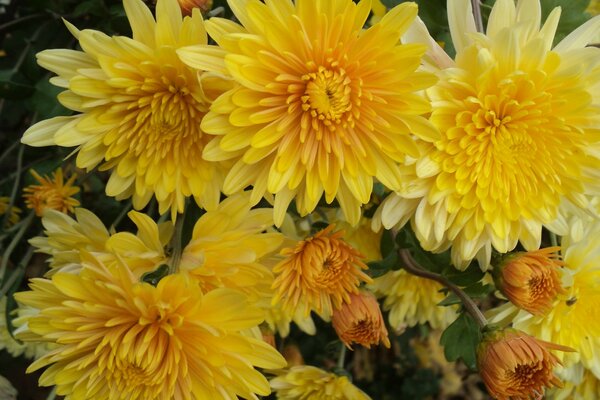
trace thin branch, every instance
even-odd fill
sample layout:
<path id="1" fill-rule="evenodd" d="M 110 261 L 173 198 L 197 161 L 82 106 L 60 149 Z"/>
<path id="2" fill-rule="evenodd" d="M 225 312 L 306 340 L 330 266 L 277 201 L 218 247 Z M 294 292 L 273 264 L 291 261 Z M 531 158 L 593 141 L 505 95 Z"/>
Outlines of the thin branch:
<path id="1" fill-rule="evenodd" d="M 473 12 L 474 17 L 476 26 L 478 32 L 482 33 L 484 32 L 482 15 L 481 12 L 481 4 L 479 0 L 471 0 Z"/>
<path id="2" fill-rule="evenodd" d="M 173 251 L 170 264 L 170 273 L 173 274 L 178 272 L 183 250 L 183 246 L 182 242 L 183 238 L 183 230 L 185 215 L 185 210 L 184 214 L 178 217 L 175 224 L 174 234 L 171 240 L 171 247 Z"/>
<path id="3" fill-rule="evenodd" d="M 344 369 L 346 354 L 346 346 L 343 342 L 341 345 L 340 352 L 337 363 L 337 368 L 342 369 Z"/>
<path id="4" fill-rule="evenodd" d="M 460 299 L 467 312 L 472 316 L 481 328 L 485 327 L 487 324 L 487 320 L 475 303 L 462 289 L 441 275 L 428 271 L 421 267 L 413 258 L 408 249 L 400 249 L 398 253 L 403 263 L 404 269 L 410 273 L 417 276 L 435 281 L 446 287 Z"/>

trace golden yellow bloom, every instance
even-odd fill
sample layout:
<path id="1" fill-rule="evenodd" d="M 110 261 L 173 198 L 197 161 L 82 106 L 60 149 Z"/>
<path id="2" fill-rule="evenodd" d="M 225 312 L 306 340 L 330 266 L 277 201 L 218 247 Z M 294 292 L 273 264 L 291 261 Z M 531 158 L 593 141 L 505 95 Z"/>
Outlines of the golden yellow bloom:
<path id="1" fill-rule="evenodd" d="M 286 371 L 281 375 L 275 378 L 270 381 L 271 386 L 276 393 L 278 400 L 351 400 L 370 400 L 370 397 L 352 384 L 347 377 L 333 374 L 312 366 L 295 366 Z"/>
<path id="2" fill-rule="evenodd" d="M 374 295 L 366 291 L 359 291 L 361 292 L 351 294 L 349 302 L 343 304 L 341 308 L 333 311 L 332 318 L 332 324 L 341 341 L 351 350 L 351 343 L 357 343 L 367 348 L 382 343 L 389 348 L 390 344 L 388 334 L 378 302 Z"/>
<path id="3" fill-rule="evenodd" d="M 178 0 L 180 6 L 184 15 L 191 15 L 194 8 L 199 8 L 202 14 L 206 14 L 211 9 L 213 4 L 213 0 Z"/>
<path id="4" fill-rule="evenodd" d="M 213 74 L 199 74 L 181 62 L 176 53 L 177 49 L 184 46 L 208 43 L 199 9 L 192 12 L 192 16 L 183 18 L 177 0 L 158 0 L 156 8 L 156 22 L 147 6 L 140 0 L 124 0 L 124 5 L 133 33 L 133 38 L 117 36 L 109 37 L 95 30 L 80 31 L 71 25 L 66 24 L 84 51 L 61 49 L 44 51 L 38 54 L 38 64 L 59 75 L 51 79 L 54 84 L 67 89 L 57 96 L 62 105 L 80 113 L 69 117 L 57 117 L 39 122 L 25 132 L 22 142 L 34 146 L 78 146 L 77 166 L 88 171 L 99 165 L 101 170 L 112 170 L 106 189 L 107 194 L 121 199 L 133 196 L 134 208 L 143 208 L 154 194 L 158 200 L 160 214 L 171 210 L 172 219 L 183 210 L 185 197 L 192 196 L 202 208 L 214 208 L 218 204 L 223 176 L 219 163 L 207 162 L 201 156 L 209 137 L 200 128 L 200 123 L 213 99 L 230 85 Z"/>
<path id="5" fill-rule="evenodd" d="M 544 315 L 535 316 L 525 311 L 518 312 L 512 319 L 515 328 L 546 341 L 555 343 L 573 348 L 576 352 L 559 356 L 566 368 L 580 361 L 585 367 L 595 371 L 600 377 L 600 319 L 597 314 L 600 307 L 600 220 L 589 224 L 583 236 L 577 241 L 573 241 L 568 237 L 562 237 L 562 253 L 565 266 L 562 270 L 564 293 L 560 294 L 553 304 L 550 312 Z M 507 306 L 506 313 L 515 307 Z"/>
<path id="6" fill-rule="evenodd" d="M 229 0 L 229 5 L 242 25 L 233 24 L 228 20 L 214 18 L 207 22 L 207 30 L 220 46 L 196 46 L 177 51 L 183 61 L 196 68 L 232 76 L 238 85 L 217 99 L 202 122 L 202 129 L 217 136 L 204 149 L 203 156 L 210 160 L 233 160 L 235 164 L 226 177 L 223 189 L 226 194 L 235 193 L 252 184 L 254 203 L 267 193 L 274 194 L 275 223 L 279 226 L 291 201 L 295 199 L 300 214 L 312 213 L 324 193 L 328 204 L 337 198 L 349 223 L 357 224 L 361 206 L 369 201 L 374 177 L 391 189 L 401 186 L 395 163 L 404 162 L 406 154 L 417 155 L 412 134 L 430 141 L 440 136 L 421 114 L 429 112 L 431 106 L 417 93 L 435 83 L 434 75 L 416 71 L 426 47 L 416 44 L 403 44 L 398 40 L 417 15 L 417 6 L 413 3 L 401 4 L 389 12 L 379 23 L 367 30 L 362 30 L 370 11 L 370 1 L 335 0 L 325 1 L 304 0 L 290 1 Z"/>
<path id="7" fill-rule="evenodd" d="M 324 318 L 329 320 L 334 308 L 339 309 L 344 302 L 349 302 L 351 293 L 358 293 L 358 287 L 361 282 L 371 282 L 371 278 L 363 272 L 367 267 L 361 260 L 365 257 L 343 240 L 343 231 L 333 232 L 334 226 L 330 224 L 327 228 L 300 242 L 293 248 L 285 248 L 280 252 L 286 258 L 274 267 L 273 271 L 276 275 L 273 285 L 276 292 L 272 303 L 281 302 L 284 310 L 292 311 L 300 308 L 305 316 L 314 310 Z"/>
<path id="8" fill-rule="evenodd" d="M 560 269 L 564 264 L 556 253 L 561 247 L 550 247 L 534 251 L 526 252 L 519 252 L 506 256 L 494 270 L 496 285 L 509 300 L 518 307 L 537 315 L 543 315 L 550 312 L 557 295 L 566 292 L 562 287 Z"/>
<path id="9" fill-rule="evenodd" d="M 558 377 L 554 375 L 553 370 L 559 363 L 558 358 L 552 354 L 549 350 L 571 351 L 571 349 L 551 343 L 541 341 L 522 332 L 512 329 L 506 329 L 499 332 L 493 332 L 485 335 L 477 350 L 477 360 L 479 372 L 489 392 L 497 400 L 519 400 L 542 399 L 546 387 L 562 386 L 561 382 Z"/>
<path id="10" fill-rule="evenodd" d="M 439 291 L 444 287 L 437 282 L 412 275 L 403 270 L 389 272 L 375 279 L 369 287 L 378 297 L 385 297 L 383 305 L 384 309 L 389 311 L 389 325 L 399 331 L 415 325 L 429 323 L 433 329 L 445 329 L 456 317 L 456 311 L 454 307 L 437 306 L 446 296 Z"/>
<path id="11" fill-rule="evenodd" d="M 297 309 L 293 311 L 284 310 L 281 303 L 273 305 L 269 304 L 265 308 L 266 313 L 265 318 L 265 322 L 271 330 L 283 338 L 286 338 L 290 332 L 290 325 L 292 321 L 297 325 L 300 330 L 310 335 L 316 334 L 316 327 L 312 318 L 311 315 L 304 315 L 303 310 Z"/>
<path id="12" fill-rule="evenodd" d="M 42 386 L 57 385 L 57 394 L 76 399 L 193 399 L 197 400 L 246 398 L 257 399 L 256 394 L 267 395 L 271 391 L 267 381 L 255 368 L 283 368 L 286 362 L 276 350 L 261 340 L 244 335 L 241 331 L 256 327 L 262 320 L 262 311 L 250 305 L 243 294 L 229 289 L 217 289 L 203 294 L 197 283 L 184 274 L 170 275 L 160 280 L 156 287 L 140 281 L 121 260 L 109 267 L 87 253 L 79 274 L 58 272 L 50 279 L 34 279 L 30 285 L 31 291 L 18 293 L 16 297 L 21 302 L 40 310 L 28 320 L 28 329 L 39 338 L 57 344 L 56 348 L 30 366 L 28 372 L 48 366 L 40 378 Z"/>
<path id="13" fill-rule="evenodd" d="M 475 256 L 483 267 L 488 267 L 493 248 L 502 253 L 513 250 L 519 241 L 527 250 L 539 249 L 543 226 L 560 235 L 567 234 L 568 228 L 561 215 L 562 208 L 571 204 L 580 213 L 593 210 L 589 196 L 599 195 L 600 137 L 597 132 L 600 121 L 600 93 L 592 83 L 600 80 L 600 55 L 597 48 L 585 48 L 600 27 L 600 16 L 590 20 L 552 47 L 555 32 L 560 16 L 560 8 L 555 8 L 540 28 L 541 10 L 539 1 L 533 0 L 499 0 L 494 3 L 485 34 L 476 32 L 470 0 L 448 1 L 449 24 L 457 54 L 455 62 L 438 72 L 439 83 L 426 92 L 432 102 L 431 122 L 441 131 L 441 138 L 433 143 L 420 142 L 421 155 L 402 169 L 404 185 L 385 201 L 378 216 L 387 228 L 412 218 L 412 226 L 423 248 L 437 253 L 452 247 L 452 261 L 458 268 L 466 267 Z"/>
<path id="14" fill-rule="evenodd" d="M 205 290 L 221 287 L 233 288 L 245 293 L 254 301 L 263 301 L 263 307 L 268 309 L 273 293 L 271 286 L 274 278 L 269 265 L 275 262 L 270 258 L 279 250 L 284 237 L 273 229 L 272 209 L 266 208 L 252 209 L 248 193 L 241 193 L 230 197 L 221 202 L 217 208 L 204 214 L 195 224 L 190 242 L 184 249 L 179 269 L 188 272 L 197 279 Z"/>
<path id="15" fill-rule="evenodd" d="M 33 177 L 40 183 L 36 185 L 30 185 L 24 188 L 24 196 L 26 207 L 35 211 L 36 215 L 41 217 L 46 209 L 61 211 L 62 213 L 73 212 L 75 207 L 80 205 L 79 201 L 71 196 L 75 195 L 80 191 L 79 187 L 72 185 L 77 177 L 73 174 L 65 183 L 62 168 L 58 168 L 52 175 L 52 178 L 46 176 L 42 177 L 34 170 L 30 171 Z"/>
<path id="16" fill-rule="evenodd" d="M 10 198 L 3 196 L 0 199 L 0 221 L 2 220 L 7 212 L 10 212 L 10 216 L 8 218 L 8 222 L 9 226 L 17 223 L 20 219 L 20 214 L 22 210 L 20 208 L 13 206 L 8 211 L 10 200 Z"/>

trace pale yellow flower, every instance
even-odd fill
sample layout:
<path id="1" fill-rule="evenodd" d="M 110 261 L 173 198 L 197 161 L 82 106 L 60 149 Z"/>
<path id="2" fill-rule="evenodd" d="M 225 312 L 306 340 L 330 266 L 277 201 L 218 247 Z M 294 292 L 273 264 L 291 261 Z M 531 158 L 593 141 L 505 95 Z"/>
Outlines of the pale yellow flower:
<path id="1" fill-rule="evenodd" d="M 275 392 L 278 400 L 370 400 L 369 396 L 352 384 L 346 376 L 338 376 L 315 367 L 314 366 L 294 366 L 270 381 L 271 386 Z"/>
<path id="2" fill-rule="evenodd" d="M 25 187 L 23 196 L 25 200 L 26 207 L 35 211 L 36 215 L 41 217 L 46 210 L 56 210 L 65 213 L 72 213 L 76 207 L 80 205 L 79 201 L 71 196 L 79 193 L 80 188 L 73 185 L 77 175 L 72 175 L 65 183 L 62 168 L 58 168 L 55 172 L 52 173 L 52 177 L 45 176 L 41 176 L 34 170 L 30 171 L 32 175 L 38 182 L 38 184 L 33 184 Z"/>
<path id="3" fill-rule="evenodd" d="M 385 200 L 376 217 L 376 225 L 381 221 L 386 228 L 404 224 L 409 218 L 422 247 L 428 251 L 441 252 L 452 246 L 452 262 L 459 268 L 465 267 L 476 257 L 482 267 L 488 267 L 493 248 L 502 253 L 512 250 L 519 242 L 528 250 L 539 249 L 543 226 L 560 235 L 567 234 L 568 227 L 562 220 L 563 208 L 569 206 L 581 213 L 595 213 L 589 196 L 599 195 L 600 137 L 596 132 L 600 122 L 600 49 L 585 47 L 600 29 L 600 16 L 590 20 L 552 47 L 555 32 L 560 16 L 560 8 L 554 9 L 541 27 L 541 7 L 537 0 L 502 0 L 495 1 L 485 34 L 476 32 L 469 0 L 448 1 L 449 25 L 457 55 L 454 62 L 438 70 L 439 83 L 427 91 L 433 108 L 430 120 L 441 132 L 441 138 L 431 143 L 417 139 L 421 154 L 401 167 L 404 185 Z M 433 57 L 440 48 L 431 47 L 430 53 Z"/>
<path id="4" fill-rule="evenodd" d="M 17 400 L 18 393 L 17 391 L 13 386 L 10 381 L 9 381 L 4 377 L 0 375 L 0 398 L 4 400 Z"/>
<path id="5" fill-rule="evenodd" d="M 548 400 L 588 400 L 600 398 L 600 379 L 589 370 L 585 368 L 582 364 L 577 364 L 567 369 L 558 369 L 557 374 L 562 380 L 564 384 L 563 388 L 558 388 L 548 391 L 545 398 Z"/>
<path id="6" fill-rule="evenodd" d="M 455 307 L 446 307 L 437 305 L 447 296 L 439 291 L 444 287 L 434 281 L 412 275 L 403 270 L 389 272 L 375 279 L 368 287 L 379 297 L 384 297 L 383 308 L 389 311 L 389 320 L 390 326 L 399 331 L 419 324 L 430 324 L 433 329 L 445 329 L 457 316 Z"/>
<path id="7" fill-rule="evenodd" d="M 257 202 L 265 195 L 274 194 L 275 225 L 280 225 L 292 199 L 302 216 L 312 212 L 323 195 L 327 204 L 337 199 L 349 223 L 356 224 L 361 216 L 361 206 L 369 201 L 374 178 L 393 189 L 401 185 L 395 163 L 404 162 L 407 154 L 418 155 L 412 135 L 428 140 L 437 139 L 438 133 L 421 115 L 430 111 L 430 106 L 419 93 L 436 81 L 432 74 L 416 71 L 426 46 L 400 43 L 400 37 L 417 15 L 416 3 L 404 3 L 389 11 L 382 20 L 367 30 L 362 30 L 371 10 L 370 1 L 335 0 L 323 1 L 306 0 L 290 1 L 229 0 L 229 5 L 242 25 L 218 17 L 207 21 L 207 29 L 219 46 L 195 46 L 178 51 L 183 61 L 194 67 L 232 77 L 238 85 L 218 98 L 202 123 L 202 128 L 216 136 L 205 148 L 203 156 L 210 160 L 233 160 L 235 164 L 226 177 L 223 190 L 228 195 L 253 185 L 253 202 Z"/>
<path id="8" fill-rule="evenodd" d="M 267 395 L 270 391 L 268 382 L 254 367 L 274 369 L 285 367 L 285 360 L 274 348 L 244 332 L 257 326 L 262 320 L 263 312 L 248 303 L 246 296 L 236 291 L 220 288 L 203 293 L 198 283 L 186 274 L 170 275 L 160 280 L 156 286 L 143 282 L 120 260 L 108 267 L 88 253 L 84 256 L 79 274 L 57 272 L 50 280 L 37 278 L 30 283 L 31 291 L 18 293 L 15 298 L 39 311 L 28 319 L 29 335 L 23 334 L 24 339 L 31 340 L 31 333 L 39 339 L 55 343 L 56 347 L 29 367 L 28 372 L 47 367 L 39 379 L 42 386 L 56 385 L 57 393 L 73 399 L 162 399 L 229 400 L 237 398 L 258 399 L 257 395 Z"/>
<path id="9" fill-rule="evenodd" d="M 78 41 L 83 51 L 63 49 L 46 50 L 38 54 L 38 61 L 41 66 L 57 74 L 50 82 L 66 90 L 57 96 L 62 105 L 79 113 L 72 116 L 61 116 L 39 122 L 25 132 L 21 142 L 34 146 L 58 145 L 68 147 L 77 146 L 76 166 L 90 171 L 97 166 L 102 170 L 112 170 L 105 193 L 118 199 L 132 197 L 135 209 L 143 208 L 154 195 L 158 201 L 160 214 L 170 211 L 173 219 L 184 209 L 185 198 L 192 196 L 201 207 L 213 209 L 218 204 L 224 172 L 220 163 L 207 162 L 201 154 L 209 138 L 200 128 L 200 123 L 214 98 L 230 86 L 227 82 L 213 74 L 204 74 L 188 67 L 179 60 L 175 50 L 185 46 L 207 43 L 207 36 L 199 9 L 194 10 L 191 17 L 183 18 L 177 0 L 159 0 L 156 5 L 156 20 L 142 0 L 124 0 L 124 7 L 133 32 L 133 38 L 119 36 L 109 37 L 100 32 L 88 29 L 81 31 L 67 23 L 68 28 Z"/>

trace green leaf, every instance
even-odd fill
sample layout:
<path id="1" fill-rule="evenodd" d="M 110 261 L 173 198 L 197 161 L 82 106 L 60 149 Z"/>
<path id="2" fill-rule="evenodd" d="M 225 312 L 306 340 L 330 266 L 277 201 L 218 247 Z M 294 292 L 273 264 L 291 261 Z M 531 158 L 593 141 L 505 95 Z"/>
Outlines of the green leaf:
<path id="1" fill-rule="evenodd" d="M 396 244 L 392 232 L 388 230 L 385 230 L 382 235 L 380 243 L 380 251 L 383 258 L 387 258 L 390 253 L 397 253 Z"/>
<path id="2" fill-rule="evenodd" d="M 460 358 L 471 369 L 476 370 L 476 351 L 481 339 L 481 331 L 475 320 L 468 313 L 462 313 L 441 335 L 440 343 L 444 348 L 445 357 L 449 361 L 456 361 Z"/>
<path id="3" fill-rule="evenodd" d="M 457 269 L 453 266 L 448 265 L 442 272 L 443 275 L 458 286 L 464 287 L 472 285 L 479 281 L 483 278 L 485 274 L 481 270 L 476 262 L 472 262 L 466 270 L 462 271 Z"/>
<path id="4" fill-rule="evenodd" d="M 31 85 L 20 72 L 10 69 L 6 70 L 0 70 L 0 96 L 1 98 L 13 100 L 26 98 L 33 92 L 33 88 Z"/>
<path id="5" fill-rule="evenodd" d="M 367 263 L 369 269 L 369 273 L 371 277 L 377 277 L 382 275 L 391 270 L 396 270 L 400 268 L 399 260 L 398 256 L 396 252 L 391 252 L 382 260 L 378 261 L 374 261 Z"/>
<path id="6" fill-rule="evenodd" d="M 169 272 L 169 266 L 166 264 L 161 264 L 156 270 L 143 274 L 140 281 L 148 283 L 154 286 L 157 286 L 158 282 L 163 278 L 167 276 Z"/>
<path id="7" fill-rule="evenodd" d="M 31 97 L 29 102 L 32 110 L 37 113 L 37 119 L 40 120 L 46 119 L 61 115 L 70 115 L 72 112 L 61 105 L 56 98 L 57 95 L 64 90 L 51 84 L 48 80 L 42 78 L 35 86 L 35 93 Z"/>
<path id="8" fill-rule="evenodd" d="M 462 289 L 469 297 L 474 298 L 483 298 L 487 296 L 494 290 L 493 286 L 488 284 L 484 285 L 480 282 L 476 282 L 475 284 L 469 286 Z M 457 304 L 461 304 L 461 300 L 453 293 L 449 293 L 448 296 L 439 303 L 437 304 L 440 306 L 448 306 Z"/>

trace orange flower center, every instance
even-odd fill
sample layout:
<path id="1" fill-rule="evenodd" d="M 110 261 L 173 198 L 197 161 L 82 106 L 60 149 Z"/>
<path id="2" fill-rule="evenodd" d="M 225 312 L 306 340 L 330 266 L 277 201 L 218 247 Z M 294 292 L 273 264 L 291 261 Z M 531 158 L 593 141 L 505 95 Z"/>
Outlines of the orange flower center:
<path id="1" fill-rule="evenodd" d="M 515 389 L 521 391 L 524 387 L 531 391 L 531 388 L 537 388 L 541 391 L 540 395 L 543 394 L 543 386 L 547 379 L 548 371 L 541 362 L 534 362 L 527 364 L 518 364 L 513 371 L 509 372 L 509 378 Z"/>

